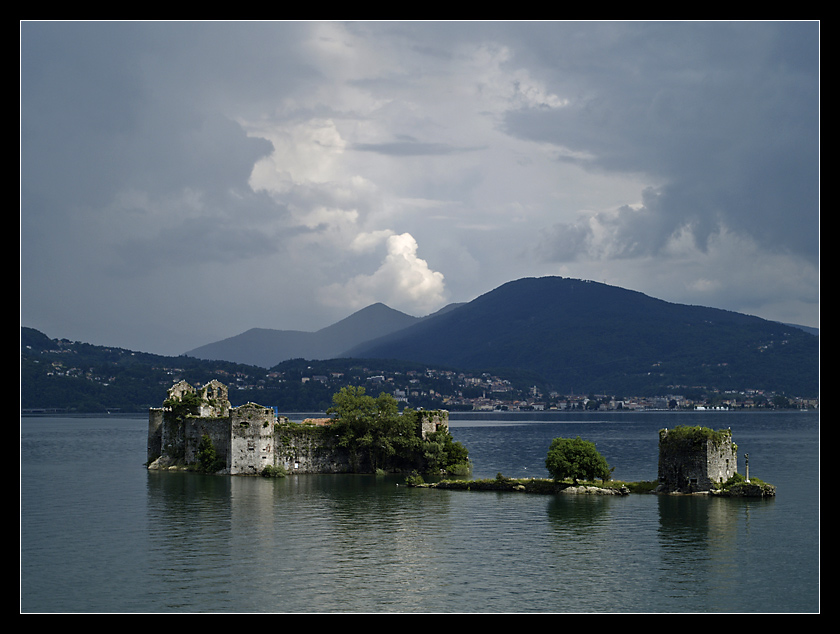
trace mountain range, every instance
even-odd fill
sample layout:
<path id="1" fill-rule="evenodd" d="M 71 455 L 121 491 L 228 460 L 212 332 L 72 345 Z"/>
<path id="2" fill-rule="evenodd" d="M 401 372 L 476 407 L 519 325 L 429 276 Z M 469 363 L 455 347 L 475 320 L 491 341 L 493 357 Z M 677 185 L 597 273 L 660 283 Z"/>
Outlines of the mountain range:
<path id="1" fill-rule="evenodd" d="M 325 359 L 342 357 L 396 359 L 469 370 L 521 370 L 539 374 L 563 393 L 577 390 L 640 393 L 654 389 L 704 386 L 725 389 L 758 389 L 817 396 L 819 381 L 819 338 L 801 328 L 725 310 L 666 302 L 634 291 L 590 281 L 553 277 L 520 279 L 503 285 L 468 303 L 453 305 L 425 318 L 412 317 L 378 303 L 316 333 L 259 329 L 187 352 L 188 356 L 270 367 L 290 358 Z"/>
<path id="2" fill-rule="evenodd" d="M 268 368 L 290 359 L 324 360 L 346 356 L 346 351 L 367 341 L 402 330 L 456 308 L 459 304 L 452 304 L 426 317 L 414 317 L 391 308 L 381 303 L 375 303 L 330 326 L 314 332 L 291 330 L 279 330 L 263 328 L 254 328 L 232 337 L 187 351 L 186 356 L 202 359 L 227 361 Z"/>

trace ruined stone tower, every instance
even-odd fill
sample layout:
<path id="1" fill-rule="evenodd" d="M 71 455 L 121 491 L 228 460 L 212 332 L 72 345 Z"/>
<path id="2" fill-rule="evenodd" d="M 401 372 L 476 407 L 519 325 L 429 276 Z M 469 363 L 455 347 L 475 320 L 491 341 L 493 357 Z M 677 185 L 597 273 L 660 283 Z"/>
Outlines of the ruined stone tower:
<path id="1" fill-rule="evenodd" d="M 442 430 L 448 430 L 448 411 L 444 410 L 435 410 L 433 411 L 423 411 L 419 412 L 421 424 L 421 438 L 426 439 L 429 434 Z"/>
<path id="2" fill-rule="evenodd" d="M 679 426 L 671 430 L 666 429 L 660 430 L 659 455 L 659 476 L 660 490 L 670 492 L 682 492 L 687 493 L 709 491 L 714 485 L 725 482 L 737 472 L 737 446 L 732 442 L 731 429 L 715 431 L 704 427 L 689 427 Z"/>

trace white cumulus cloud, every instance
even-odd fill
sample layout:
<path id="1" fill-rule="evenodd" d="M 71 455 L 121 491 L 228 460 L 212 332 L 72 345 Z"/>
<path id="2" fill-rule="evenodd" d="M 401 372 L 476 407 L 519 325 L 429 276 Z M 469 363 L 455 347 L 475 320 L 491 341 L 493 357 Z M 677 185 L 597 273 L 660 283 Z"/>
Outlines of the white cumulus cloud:
<path id="1" fill-rule="evenodd" d="M 378 269 L 370 275 L 356 275 L 346 282 L 329 285 L 321 291 L 322 300 L 327 304 L 349 306 L 359 309 L 376 302 L 382 302 L 393 308 L 418 315 L 427 314 L 443 306 L 446 300 L 444 277 L 442 273 L 432 270 L 426 261 L 418 256 L 418 243 L 410 233 L 392 234 L 386 239 L 387 254 Z"/>

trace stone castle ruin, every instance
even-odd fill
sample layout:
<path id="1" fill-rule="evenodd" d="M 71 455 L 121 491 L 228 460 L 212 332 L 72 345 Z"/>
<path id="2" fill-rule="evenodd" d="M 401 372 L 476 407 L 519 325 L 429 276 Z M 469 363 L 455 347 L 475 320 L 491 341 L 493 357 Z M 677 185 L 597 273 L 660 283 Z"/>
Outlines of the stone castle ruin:
<path id="1" fill-rule="evenodd" d="M 737 447 L 732 441 L 731 430 L 714 431 L 709 428 L 680 426 L 672 430 L 664 429 L 660 431 L 658 476 L 660 491 L 685 493 L 704 492 L 713 489 L 715 484 L 722 484 L 737 473 Z"/>
<path id="2" fill-rule="evenodd" d="M 219 471 L 233 475 L 259 475 L 268 467 L 279 468 L 288 473 L 348 473 L 354 470 L 346 454 L 331 447 L 331 436 L 327 432 L 332 419 L 310 419 L 302 423 L 292 423 L 286 416 L 278 416 L 272 408 L 250 403 L 232 408 L 228 398 L 228 388 L 221 382 L 214 380 L 197 389 L 184 380 L 170 387 L 162 408 L 150 408 L 147 448 L 147 466 L 152 471 L 196 465 L 203 436 L 210 439 L 222 466 Z M 448 411 L 420 411 L 421 436 L 425 439 L 428 434 L 448 427 Z"/>
<path id="3" fill-rule="evenodd" d="M 264 467 L 274 463 L 273 448 L 273 430 L 276 417 L 272 409 L 251 403 L 238 407 L 232 407 L 228 399 L 227 386 L 215 380 L 198 389 L 183 380 L 171 387 L 163 407 L 150 409 L 147 457 L 150 469 L 163 469 L 178 465 L 197 463 L 197 452 L 203 436 L 209 436 L 226 471 L 231 474 L 259 474 Z"/>

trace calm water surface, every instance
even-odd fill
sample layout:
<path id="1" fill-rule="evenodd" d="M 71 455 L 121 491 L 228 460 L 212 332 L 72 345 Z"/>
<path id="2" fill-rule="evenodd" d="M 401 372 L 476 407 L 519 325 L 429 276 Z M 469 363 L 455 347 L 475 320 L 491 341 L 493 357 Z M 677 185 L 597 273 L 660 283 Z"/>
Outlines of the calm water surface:
<path id="1" fill-rule="evenodd" d="M 451 434 L 467 446 L 474 464 L 473 477 L 547 476 L 543 463 L 551 438 L 580 436 L 594 442 L 622 480 L 656 479 L 658 429 L 681 424 L 731 428 L 740 453 L 750 453 L 750 474 L 777 485 L 775 500 L 729 500 L 703 497 L 640 495 L 623 497 L 549 496 L 408 489 L 399 477 L 351 476 L 296 476 L 278 480 L 145 471 L 146 419 L 139 417 L 21 418 L 21 612 L 819 612 L 819 418 L 812 413 L 592 414 L 544 414 L 532 416 L 453 415 Z"/>

